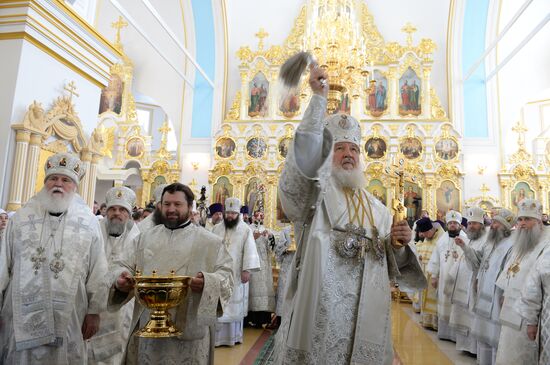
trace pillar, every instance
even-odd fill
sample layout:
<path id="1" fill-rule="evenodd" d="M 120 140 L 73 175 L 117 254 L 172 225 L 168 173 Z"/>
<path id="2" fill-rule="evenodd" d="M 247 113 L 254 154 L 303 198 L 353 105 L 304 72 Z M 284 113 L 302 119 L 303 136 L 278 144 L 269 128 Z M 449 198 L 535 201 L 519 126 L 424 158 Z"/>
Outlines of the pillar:
<path id="1" fill-rule="evenodd" d="M 22 203 L 24 203 L 30 199 L 34 195 L 36 183 L 37 172 L 40 167 L 38 165 L 40 154 L 40 148 L 43 136 L 40 134 L 31 133 L 30 138 L 29 146 L 28 148 L 27 163 L 25 171 L 26 171 L 26 178 L 24 182 L 22 198 Z"/>
<path id="2" fill-rule="evenodd" d="M 27 164 L 27 159 L 30 136 L 30 132 L 20 126 L 12 126 L 16 131 L 16 140 L 15 157 L 13 162 L 9 196 L 8 200 L 7 211 L 13 211 L 19 209 L 22 204 L 23 190 L 25 178 L 25 168 Z"/>
<path id="3" fill-rule="evenodd" d="M 83 166 L 85 170 L 85 174 L 80 182 L 78 191 L 80 196 L 88 203 L 87 199 L 89 188 L 90 169 L 92 154 L 86 147 L 81 152 L 80 156 Z"/>
<path id="4" fill-rule="evenodd" d="M 88 193 L 86 199 L 87 204 L 91 207 L 93 207 L 94 200 L 96 187 L 97 177 L 98 164 L 102 156 L 98 154 L 93 154 L 90 165 L 90 169 L 88 173 L 89 178 L 88 179 Z"/>

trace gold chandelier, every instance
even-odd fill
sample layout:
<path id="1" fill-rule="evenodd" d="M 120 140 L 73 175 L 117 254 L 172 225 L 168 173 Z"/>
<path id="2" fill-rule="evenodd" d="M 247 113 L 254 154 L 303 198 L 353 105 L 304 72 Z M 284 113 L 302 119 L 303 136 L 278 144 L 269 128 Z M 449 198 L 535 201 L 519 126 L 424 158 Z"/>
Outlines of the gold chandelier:
<path id="1" fill-rule="evenodd" d="M 345 93 L 354 98 L 358 98 L 369 73 L 368 68 L 369 61 L 366 55 L 365 42 L 361 26 L 359 2 L 355 0 L 309 0 L 307 6 L 306 27 L 304 43 L 304 49 L 313 52 L 320 66 L 327 71 L 329 78 L 328 112 L 333 114 L 338 108 Z"/>

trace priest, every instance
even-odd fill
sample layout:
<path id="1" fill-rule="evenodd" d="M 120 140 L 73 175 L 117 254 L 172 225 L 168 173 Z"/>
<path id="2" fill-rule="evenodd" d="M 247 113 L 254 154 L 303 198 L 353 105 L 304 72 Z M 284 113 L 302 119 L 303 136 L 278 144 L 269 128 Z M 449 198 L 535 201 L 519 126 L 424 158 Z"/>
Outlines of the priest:
<path id="1" fill-rule="evenodd" d="M 105 278 L 107 274 L 107 264 L 103 250 L 103 242 L 98 221 L 91 210 L 75 191 L 85 171 L 82 162 L 72 154 L 60 153 L 48 158 L 45 164 L 45 174 L 44 187 L 10 218 L 5 234 L 5 240 L 0 249 L 0 364 L 87 364 L 86 341 L 97 332 L 100 322 L 99 314 L 105 308 L 107 289 Z"/>
<path id="2" fill-rule="evenodd" d="M 0 245 L 1 245 L 3 241 L 4 231 L 7 225 L 8 221 L 8 215 L 6 211 L 2 209 L 0 209 Z"/>
<path id="3" fill-rule="evenodd" d="M 250 226 L 253 232 L 256 246 L 260 261 L 260 270 L 256 272 L 251 273 L 249 285 L 249 297 L 248 314 L 245 320 L 245 325 L 261 329 L 263 325 L 271 323 L 271 316 L 275 309 L 275 293 L 273 287 L 273 274 L 271 262 L 272 258 L 271 254 L 274 243 L 274 235 L 266 229 L 263 223 L 265 214 L 261 211 L 255 211 L 253 218 L 253 222 Z"/>
<path id="4" fill-rule="evenodd" d="M 220 203 L 214 203 L 209 206 L 209 210 L 210 218 L 206 222 L 205 228 L 210 231 L 212 231 L 213 227 L 219 223 L 223 220 L 223 205 Z"/>
<path id="5" fill-rule="evenodd" d="M 462 215 L 452 209 L 446 214 L 447 230 L 440 238 L 437 243 L 434 251 L 427 266 L 427 270 L 431 277 L 431 285 L 438 291 L 438 338 L 445 340 L 456 341 L 456 334 L 449 324 L 451 309 L 451 304 L 450 289 L 454 283 L 448 279 L 453 266 L 457 265 L 463 253 L 457 244 L 457 239 L 467 240 L 467 237 L 461 228 Z"/>
<path id="6" fill-rule="evenodd" d="M 277 335 L 275 351 L 275 364 L 392 364 L 393 350 L 391 342 L 390 297 L 390 279 L 396 279 L 403 290 L 415 290 L 425 285 L 425 279 L 415 254 L 408 245 L 412 237 L 408 224 L 404 220 L 392 228 L 392 217 L 390 211 L 363 187 L 367 186 L 361 163 L 361 130 L 358 121 L 346 114 L 332 115 L 325 119 L 328 89 L 327 74 L 320 67 L 311 67 L 309 82 L 313 92 L 313 96 L 293 139 L 279 183 L 279 194 L 284 212 L 295 224 L 298 246 L 289 275 L 285 303 L 288 307 Z"/>
<path id="7" fill-rule="evenodd" d="M 276 298 L 275 319 L 274 328 L 278 328 L 280 325 L 284 307 L 284 294 L 285 296 L 287 286 L 289 273 L 295 252 L 295 247 L 292 246 L 291 228 L 293 228 L 289 225 L 283 228 L 279 233 L 279 236 L 276 240 L 274 249 L 275 257 L 279 265 L 279 272 L 277 286 Z"/>
<path id="8" fill-rule="evenodd" d="M 113 187 L 106 193 L 106 205 L 107 209 L 106 216 L 100 223 L 104 244 L 105 253 L 109 266 L 113 267 L 115 261 L 125 252 L 132 249 L 133 240 L 141 233 L 131 218 L 131 213 L 136 201 L 136 195 L 132 190 L 126 187 Z M 100 321 L 101 325 L 98 333 L 88 341 L 88 364 L 110 364 L 114 365 L 122 363 L 122 356 L 128 339 L 134 304 L 134 300 L 130 300 L 119 311 L 113 312 L 105 311 L 100 314 Z M 114 278 L 109 281 L 112 282 Z"/>
<path id="9" fill-rule="evenodd" d="M 477 342 L 475 338 L 471 333 L 473 314 L 473 308 L 475 301 L 475 282 L 477 274 L 480 265 L 472 265 L 466 258 L 466 252 L 463 247 L 468 247 L 473 250 L 481 251 L 485 244 L 487 231 L 484 225 L 484 210 L 475 206 L 468 209 L 466 213 L 467 218 L 466 229 L 467 240 L 458 237 L 455 242 L 464 252 L 457 264 L 452 269 L 449 280 L 455 284 L 449 287 L 451 300 L 451 311 L 449 320 L 449 324 L 456 333 L 456 350 L 463 351 L 473 354 L 477 354 Z"/>
<path id="10" fill-rule="evenodd" d="M 511 228 L 515 225 L 516 218 L 514 214 L 508 210 L 503 208 L 493 215 L 486 243 L 481 250 L 475 250 L 466 245 L 462 247 L 466 259 L 473 268 L 478 268 L 477 281 L 477 292 L 473 310 L 475 314 L 473 320 L 471 331 L 477 342 L 477 357 L 480 365 L 496 365 L 496 355 L 501 327 L 499 318 L 501 305 L 502 291 L 496 287 L 495 282 L 502 269 L 513 244 Z"/>
<path id="11" fill-rule="evenodd" d="M 247 224 L 240 219 L 240 213 L 241 203 L 238 198 L 231 197 L 226 199 L 225 206 L 224 219 L 214 227 L 213 233 L 221 237 L 232 258 L 233 279 L 235 286 L 233 293 L 224 311 L 224 315 L 218 319 L 216 330 L 216 346 L 226 345 L 231 346 L 243 342 L 243 321 L 248 312 L 248 283 L 250 279 L 250 273 L 253 271 L 258 271 L 260 267 L 260 263 L 252 231 Z"/>
<path id="12" fill-rule="evenodd" d="M 429 282 L 431 280 L 431 275 L 427 270 L 427 265 L 430 260 L 435 247 L 439 239 L 445 232 L 438 222 L 432 222 L 429 217 L 423 217 L 416 222 L 416 226 L 419 235 L 424 241 L 417 243 L 416 248 L 420 263 L 424 274 Z M 423 327 L 430 328 L 434 330 L 438 329 L 437 314 L 437 289 L 429 284 L 426 288 L 418 292 L 414 299 L 419 301 L 420 305 L 420 322 Z"/>
<path id="13" fill-rule="evenodd" d="M 526 329 L 527 335 L 530 340 L 535 341 L 538 336 L 539 350 L 539 354 L 538 365 L 550 364 L 550 265 L 550 249 L 547 247 L 544 252 L 537 261 L 534 267 L 529 274 L 520 298 L 516 303 L 515 308 L 525 320 L 527 324 Z"/>
<path id="14" fill-rule="evenodd" d="M 542 222 L 542 205 L 538 201 L 531 199 L 525 199 L 518 203 L 518 216 L 516 233 L 513 239 L 514 243 L 512 250 L 495 284 L 503 291 L 504 298 L 500 314 L 501 328 L 500 336 L 496 359 L 496 364 L 503 365 L 521 364 L 526 365 L 532 365 L 537 364 L 537 355 L 538 343 L 527 336 L 528 325 L 534 323 L 524 320 L 514 307 L 520 295 L 530 270 L 534 267 L 536 260 L 547 245 L 549 239 L 544 233 Z"/>
<path id="15" fill-rule="evenodd" d="M 134 242 L 134 247 L 121 254 L 114 272 L 118 276 L 111 288 L 109 299 L 110 309 L 115 311 L 134 297 L 135 273 L 137 269 L 144 275 L 150 275 L 154 269 L 160 275 L 168 275 L 173 269 L 177 275 L 191 276 L 190 291 L 186 299 L 171 311 L 172 319 L 183 334 L 177 338 L 154 339 L 131 336 L 125 352 L 125 364 L 213 364 L 215 324 L 219 309 L 225 309 L 232 292 L 233 280 L 231 269 L 232 260 L 221 240 L 201 227 L 191 224 L 190 219 L 190 212 L 195 195 L 188 186 L 178 183 L 173 183 L 164 188 L 160 201 L 161 223 L 151 229 L 140 234 Z M 146 324 L 149 318 L 149 311 L 136 301 L 130 327 L 133 334 Z"/>

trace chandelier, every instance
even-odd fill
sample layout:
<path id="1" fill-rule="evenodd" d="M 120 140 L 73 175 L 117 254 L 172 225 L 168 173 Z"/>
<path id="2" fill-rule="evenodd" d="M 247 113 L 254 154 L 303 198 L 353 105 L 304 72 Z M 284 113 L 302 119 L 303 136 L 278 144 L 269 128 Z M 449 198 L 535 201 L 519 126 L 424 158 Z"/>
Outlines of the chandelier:
<path id="1" fill-rule="evenodd" d="M 327 108 L 329 113 L 334 113 L 339 107 L 345 93 L 354 98 L 358 98 L 364 86 L 366 78 L 369 74 L 368 67 L 368 59 L 366 55 L 365 42 L 359 17 L 361 13 L 358 0 L 308 0 L 305 30 L 304 49 L 312 52 L 316 58 L 321 68 L 326 69 L 329 79 L 329 90 Z"/>

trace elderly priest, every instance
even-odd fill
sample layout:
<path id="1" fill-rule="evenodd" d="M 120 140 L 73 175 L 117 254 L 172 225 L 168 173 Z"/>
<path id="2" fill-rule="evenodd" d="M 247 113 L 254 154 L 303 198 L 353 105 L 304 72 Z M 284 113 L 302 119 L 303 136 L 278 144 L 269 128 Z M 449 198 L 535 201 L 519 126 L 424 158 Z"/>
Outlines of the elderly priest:
<path id="1" fill-rule="evenodd" d="M 0 328 L 0 364 L 85 364 L 87 360 L 85 341 L 97 332 L 99 324 L 99 313 L 105 308 L 107 289 L 105 279 L 107 268 L 99 222 L 90 209 L 76 193 L 77 186 L 84 173 L 82 162 L 71 154 L 56 154 L 46 160 L 44 186 L 37 195 L 31 198 L 10 220 L 5 233 L 5 241 L 0 250 L 0 305 L 1 309 Z"/>
<path id="2" fill-rule="evenodd" d="M 191 290 L 185 301 L 170 311 L 175 324 L 183 333 L 178 337 L 158 339 L 144 338 L 132 335 L 126 349 L 125 364 L 213 364 L 213 358 L 215 326 L 219 308 L 224 309 L 231 295 L 233 287 L 232 260 L 222 240 L 201 227 L 192 224 L 189 218 L 194 196 L 190 188 L 180 183 L 173 183 L 164 189 L 161 200 L 161 223 L 149 230 L 141 233 L 133 248 L 126 251 L 118 262 L 118 278 L 111 288 L 109 303 L 113 309 L 134 297 L 135 271 L 139 270 L 145 275 L 150 275 L 154 269 L 160 275 L 168 275 L 173 269 L 177 275 L 193 276 L 190 284 Z M 149 318 L 149 310 L 136 302 L 130 329 L 134 333 L 146 324 Z"/>

